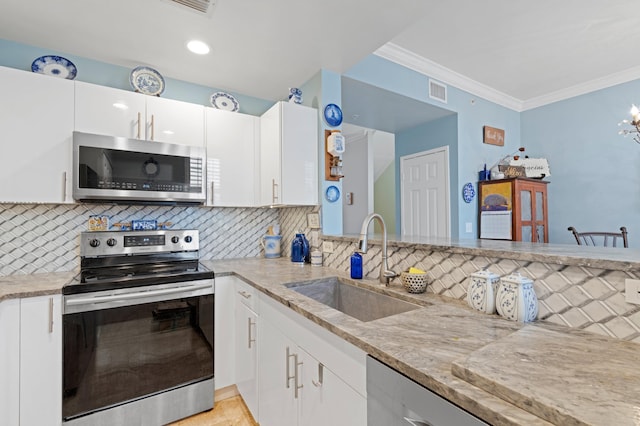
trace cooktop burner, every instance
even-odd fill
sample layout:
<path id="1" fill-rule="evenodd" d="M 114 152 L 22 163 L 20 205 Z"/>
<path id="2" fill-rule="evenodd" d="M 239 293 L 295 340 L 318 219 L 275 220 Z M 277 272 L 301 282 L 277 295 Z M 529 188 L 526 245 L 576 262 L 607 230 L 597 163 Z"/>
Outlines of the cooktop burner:
<path id="1" fill-rule="evenodd" d="M 190 281 L 214 278 L 214 273 L 199 263 L 199 242 L 197 230 L 161 230 L 155 231 L 108 232 L 82 232 L 80 241 L 81 263 L 79 276 L 63 288 L 64 295 L 123 288 Z"/>

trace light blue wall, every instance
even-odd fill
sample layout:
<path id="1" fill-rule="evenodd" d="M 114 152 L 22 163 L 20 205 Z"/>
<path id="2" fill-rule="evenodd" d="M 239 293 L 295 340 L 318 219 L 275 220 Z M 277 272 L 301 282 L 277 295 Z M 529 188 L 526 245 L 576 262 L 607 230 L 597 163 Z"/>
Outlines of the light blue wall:
<path id="1" fill-rule="evenodd" d="M 630 118 L 629 111 L 631 104 L 640 102 L 640 79 L 631 82 L 579 96 L 527 111 L 522 113 L 522 141 L 531 157 L 545 157 L 549 161 L 551 175 L 548 179 L 548 199 L 550 242 L 575 244 L 575 240 L 567 230 L 567 226 L 574 226 L 580 231 L 616 231 L 622 226 L 626 226 L 629 232 L 630 247 L 640 247 L 640 147 L 631 138 L 618 135 L 620 121 Z"/>
<path id="2" fill-rule="evenodd" d="M 395 199 L 396 211 L 400 211 L 401 197 L 400 157 L 445 146 L 449 147 L 449 173 L 451 206 L 450 205 L 451 238 L 458 238 L 458 204 L 456 203 L 458 190 L 458 156 L 457 115 L 452 113 L 452 115 L 421 125 L 400 133 L 396 134 L 396 143 L 395 147 L 396 155 Z M 401 229 L 401 218 L 399 214 L 396 218 L 396 228 L 399 234 Z"/>
<path id="3" fill-rule="evenodd" d="M 477 235 L 477 201 L 465 203 L 461 195 L 463 185 L 468 182 L 477 183 L 478 171 L 482 169 L 485 163 L 489 166 L 517 149 L 520 145 L 520 113 L 485 100 L 451 86 L 447 87 L 448 104 L 432 100 L 428 97 L 428 76 L 409 69 L 374 55 L 370 55 L 347 72 L 346 76 L 399 94 L 450 110 L 457 113 L 457 143 L 458 149 L 457 180 L 452 179 L 452 191 L 451 206 L 452 212 L 457 210 L 458 217 L 452 220 L 451 235 L 466 239 L 475 239 Z M 482 130 L 485 125 L 505 129 L 505 147 L 482 144 Z M 467 222 L 472 224 L 472 233 L 466 233 L 464 227 Z"/>
<path id="4" fill-rule="evenodd" d="M 4 66 L 23 70 L 30 71 L 32 62 L 37 58 L 44 55 L 55 55 L 62 56 L 73 62 L 78 71 L 76 80 L 125 90 L 132 90 L 129 81 L 131 69 L 68 54 L 64 52 L 45 49 L 0 39 L 0 66 Z M 164 77 L 165 81 L 165 90 L 161 97 L 181 101 L 210 106 L 210 95 L 222 89 L 207 87 L 179 80 Z M 244 95 L 237 93 L 231 93 L 240 102 L 240 112 L 251 115 L 260 115 L 270 108 L 275 102 Z M 158 70 L 161 74 L 163 70 Z"/>

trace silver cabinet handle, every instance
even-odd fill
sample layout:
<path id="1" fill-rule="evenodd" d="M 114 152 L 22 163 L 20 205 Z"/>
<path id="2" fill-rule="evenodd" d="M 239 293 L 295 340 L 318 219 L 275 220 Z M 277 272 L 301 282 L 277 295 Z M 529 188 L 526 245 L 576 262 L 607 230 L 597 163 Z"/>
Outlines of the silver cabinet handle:
<path id="1" fill-rule="evenodd" d="M 322 363 L 318 363 L 318 381 L 312 380 L 312 384 L 316 387 L 322 387 L 323 383 L 323 373 L 324 367 Z"/>
<path id="2" fill-rule="evenodd" d="M 290 387 L 290 380 L 294 378 L 295 377 L 290 375 L 290 364 L 289 359 L 294 356 L 294 355 L 290 353 L 290 348 L 286 346 L 286 388 L 289 389 Z"/>
<path id="3" fill-rule="evenodd" d="M 153 141 L 154 141 L 154 116 L 152 113 L 151 118 L 151 133 L 150 140 Z"/>
<path id="4" fill-rule="evenodd" d="M 137 130 L 137 139 L 141 139 L 141 124 L 142 126 L 141 119 L 141 114 L 142 113 L 138 112 Z"/>
<path id="5" fill-rule="evenodd" d="M 49 300 L 49 332 L 50 334 L 53 333 L 53 319 L 54 301 L 52 296 Z"/>
<path id="6" fill-rule="evenodd" d="M 406 421 L 413 426 L 434 426 L 430 423 L 425 421 L 415 419 L 407 418 L 409 417 L 404 417 L 405 422 Z"/>
<path id="7" fill-rule="evenodd" d="M 244 291 L 238 291 L 238 295 L 239 294 L 246 299 L 247 299 L 251 298 L 251 294 Z"/>
<path id="8" fill-rule="evenodd" d="M 211 203 L 213 206 L 214 202 L 214 183 L 212 180 L 211 185 Z"/>
<path id="9" fill-rule="evenodd" d="M 252 326 L 255 326 L 256 324 L 254 321 L 253 323 L 250 317 L 248 319 L 248 347 L 250 350 L 252 346 L 253 345 L 251 344 L 256 342 L 256 340 L 252 338 Z"/>
<path id="10" fill-rule="evenodd" d="M 278 196 L 276 188 L 278 187 L 278 185 L 275 180 L 276 179 L 272 179 L 272 204 L 276 204 L 277 200 L 278 200 Z"/>
<path id="11" fill-rule="evenodd" d="M 295 368 L 294 377 L 294 399 L 298 399 L 299 393 L 299 389 L 303 388 L 303 384 L 299 384 L 299 367 L 303 365 L 303 362 L 298 362 L 298 354 L 294 354 L 294 364 Z"/>
<path id="12" fill-rule="evenodd" d="M 63 184 L 62 197 L 62 201 L 64 202 L 66 201 L 67 187 L 67 171 L 63 172 Z"/>

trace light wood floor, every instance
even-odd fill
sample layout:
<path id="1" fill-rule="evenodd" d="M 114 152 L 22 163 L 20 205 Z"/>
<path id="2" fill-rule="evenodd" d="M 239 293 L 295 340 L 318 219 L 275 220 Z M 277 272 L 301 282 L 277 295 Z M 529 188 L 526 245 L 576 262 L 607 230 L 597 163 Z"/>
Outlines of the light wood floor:
<path id="1" fill-rule="evenodd" d="M 258 426 L 252 417 L 241 396 L 237 395 L 220 401 L 216 400 L 215 405 L 213 410 L 184 419 L 172 424 L 171 426 Z"/>

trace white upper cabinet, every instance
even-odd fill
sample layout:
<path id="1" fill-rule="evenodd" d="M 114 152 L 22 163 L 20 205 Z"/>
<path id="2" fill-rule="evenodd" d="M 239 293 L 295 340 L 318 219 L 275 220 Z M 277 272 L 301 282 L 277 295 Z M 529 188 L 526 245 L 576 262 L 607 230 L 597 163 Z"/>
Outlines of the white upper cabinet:
<path id="1" fill-rule="evenodd" d="M 316 205 L 318 201 L 318 121 L 316 109 L 288 102 L 278 102 L 261 116 L 260 143 L 260 205 Z"/>
<path id="2" fill-rule="evenodd" d="M 76 82 L 75 95 L 75 130 L 83 132 L 194 146 L 204 147 L 204 106 L 150 96 L 123 90 L 81 82 Z"/>
<path id="3" fill-rule="evenodd" d="M 251 207 L 256 206 L 259 174 L 258 169 L 257 145 L 260 137 L 260 117 L 210 108 L 206 108 L 207 188 L 207 205 L 213 206 L 236 207 Z"/>
<path id="4" fill-rule="evenodd" d="M 205 107 L 201 105 L 166 99 L 156 97 L 146 96 L 147 104 L 147 139 L 155 141 L 194 146 L 205 147 Z"/>
<path id="5" fill-rule="evenodd" d="M 72 202 L 71 193 L 71 173 L 74 85 L 72 81 L 0 66 L 0 124 L 3 155 L 0 165 L 0 202 L 28 202 L 51 203 Z"/>

